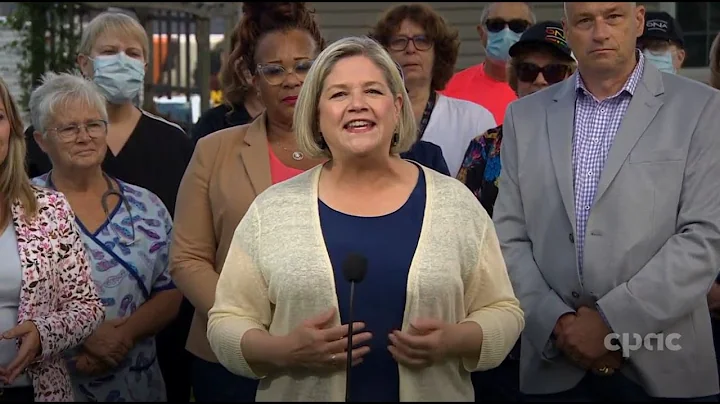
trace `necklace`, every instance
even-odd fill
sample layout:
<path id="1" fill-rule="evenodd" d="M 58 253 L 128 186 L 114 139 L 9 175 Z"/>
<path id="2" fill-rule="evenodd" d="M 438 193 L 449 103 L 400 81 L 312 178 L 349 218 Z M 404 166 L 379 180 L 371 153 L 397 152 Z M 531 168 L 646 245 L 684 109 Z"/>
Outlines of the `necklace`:
<path id="1" fill-rule="evenodd" d="M 293 151 L 285 147 L 281 144 L 276 142 L 275 144 L 276 144 L 284 150 L 290 153 L 291 153 L 291 155 L 294 160 L 299 161 L 303 159 L 304 158 L 304 154 L 302 152 L 298 151 Z"/>

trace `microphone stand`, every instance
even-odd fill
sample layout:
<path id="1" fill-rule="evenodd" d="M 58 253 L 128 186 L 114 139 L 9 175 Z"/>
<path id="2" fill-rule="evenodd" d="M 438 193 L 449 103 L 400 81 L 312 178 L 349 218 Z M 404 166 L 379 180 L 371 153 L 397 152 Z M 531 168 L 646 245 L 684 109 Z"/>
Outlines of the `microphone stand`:
<path id="1" fill-rule="evenodd" d="M 354 320 L 353 309 L 354 301 L 355 281 L 350 282 L 350 296 L 349 313 L 348 317 L 349 321 L 348 336 L 347 350 L 346 357 L 346 385 L 345 402 L 350 402 L 351 371 L 352 363 L 353 331 L 353 324 Z"/>

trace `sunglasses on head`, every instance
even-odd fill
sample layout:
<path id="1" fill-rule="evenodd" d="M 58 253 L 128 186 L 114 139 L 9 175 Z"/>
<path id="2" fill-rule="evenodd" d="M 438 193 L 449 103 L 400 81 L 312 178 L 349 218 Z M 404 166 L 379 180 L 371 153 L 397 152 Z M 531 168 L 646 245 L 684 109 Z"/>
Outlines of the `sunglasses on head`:
<path id="1" fill-rule="evenodd" d="M 518 64 L 515 68 L 517 76 L 520 81 L 531 83 L 535 81 L 539 74 L 542 73 L 545 80 L 550 84 L 555 84 L 565 79 L 570 70 L 569 66 L 562 64 L 551 64 L 541 67 L 535 64 L 526 62 Z"/>
<path id="2" fill-rule="evenodd" d="M 498 32 L 503 30 L 507 26 L 512 31 L 519 34 L 525 32 L 531 25 L 531 23 L 525 20 L 521 19 L 514 19 L 507 21 L 501 18 L 493 18 L 487 20 L 485 24 L 489 32 Z"/>

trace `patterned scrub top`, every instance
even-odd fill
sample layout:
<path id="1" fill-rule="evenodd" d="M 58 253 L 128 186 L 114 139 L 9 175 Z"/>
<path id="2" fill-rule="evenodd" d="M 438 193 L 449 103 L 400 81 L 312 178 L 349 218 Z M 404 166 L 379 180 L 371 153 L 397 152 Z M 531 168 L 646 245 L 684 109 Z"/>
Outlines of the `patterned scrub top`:
<path id="1" fill-rule="evenodd" d="M 92 264 L 92 277 L 106 311 L 106 320 L 131 316 L 156 293 L 176 288 L 169 274 L 168 258 L 172 228 L 171 216 L 159 197 L 146 189 L 115 179 L 128 204 L 120 203 L 113 209 L 105 223 L 92 233 L 78 220 L 81 236 Z M 123 362 L 116 368 L 100 375 L 84 375 L 76 371 L 71 359 L 81 347 L 65 352 L 75 395 L 75 402 L 167 402 L 165 384 L 157 359 L 156 338 L 152 336 L 139 341 L 130 351 Z M 36 186 L 54 188 L 47 173 L 32 180 Z"/>
<path id="2" fill-rule="evenodd" d="M 487 212 L 492 217 L 494 204 L 498 194 L 498 181 L 501 171 L 500 153 L 502 140 L 502 125 L 489 130 L 471 141 L 467 149 L 460 169 L 456 178 L 464 183 L 478 199 Z"/>

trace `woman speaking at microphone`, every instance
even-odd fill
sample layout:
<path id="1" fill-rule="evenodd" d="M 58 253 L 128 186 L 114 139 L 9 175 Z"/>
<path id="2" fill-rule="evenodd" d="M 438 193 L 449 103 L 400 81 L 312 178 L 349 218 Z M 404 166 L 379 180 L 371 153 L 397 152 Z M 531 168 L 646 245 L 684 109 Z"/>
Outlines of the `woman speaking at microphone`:
<path id="1" fill-rule="evenodd" d="M 512 348 L 524 326 L 523 314 L 512 289 L 491 220 L 463 183 L 398 157 L 415 143 L 418 130 L 401 76 L 389 54 L 376 42 L 367 38 L 345 38 L 333 43 L 317 57 L 303 84 L 295 111 L 294 125 L 302 151 L 311 156 L 329 158 L 328 162 L 266 190 L 256 198 L 236 229 L 217 286 L 216 299 L 209 313 L 208 336 L 211 347 L 221 363 L 236 374 L 261 380 L 256 395 L 257 401 L 344 401 L 347 360 L 350 355 L 353 367 L 349 398 L 353 401 L 475 401 L 469 372 L 497 367 Z M 368 264 L 364 280 L 355 287 L 353 350 L 347 355 L 349 288 L 342 271 L 347 257 L 362 255 Z"/>

